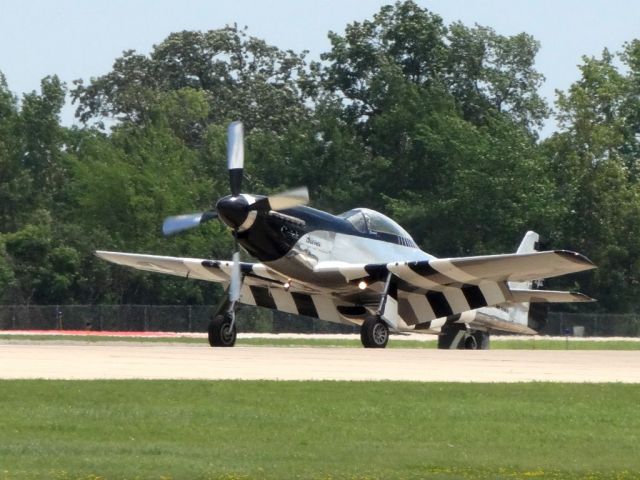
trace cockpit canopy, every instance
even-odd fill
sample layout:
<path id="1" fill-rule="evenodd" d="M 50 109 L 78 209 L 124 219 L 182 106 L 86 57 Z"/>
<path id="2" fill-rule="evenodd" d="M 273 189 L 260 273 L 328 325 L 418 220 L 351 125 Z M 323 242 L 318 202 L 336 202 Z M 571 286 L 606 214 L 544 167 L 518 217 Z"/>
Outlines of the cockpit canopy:
<path id="1" fill-rule="evenodd" d="M 372 233 L 377 233 L 394 235 L 409 241 L 415 246 L 415 243 L 409 234 L 401 226 L 391 219 L 384 215 L 376 211 L 364 208 L 356 208 L 343 213 L 338 216 L 350 222 L 359 232 L 367 234 Z"/>

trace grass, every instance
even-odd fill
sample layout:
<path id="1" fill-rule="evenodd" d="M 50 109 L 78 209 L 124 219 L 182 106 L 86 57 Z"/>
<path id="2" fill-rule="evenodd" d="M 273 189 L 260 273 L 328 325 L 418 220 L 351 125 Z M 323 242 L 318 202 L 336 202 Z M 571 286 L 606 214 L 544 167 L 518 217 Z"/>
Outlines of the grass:
<path id="1" fill-rule="evenodd" d="M 143 342 L 156 343 L 175 343 L 206 344 L 207 340 L 203 338 L 183 337 L 137 337 L 115 336 L 93 335 L 89 334 L 85 335 L 61 335 L 49 334 L 45 335 L 33 334 L 21 334 L 17 335 L 13 334 L 0 334 L 0 341 L 4 343 L 43 342 L 70 342 L 93 343 L 118 342 L 137 343 Z"/>
<path id="2" fill-rule="evenodd" d="M 619 340 L 583 340 L 547 339 L 534 338 L 530 339 L 496 340 L 491 342 L 491 349 L 526 350 L 640 350 L 640 342 Z M 46 341 L 56 341 L 93 343 L 116 342 L 134 342 L 206 344 L 208 340 L 201 338 L 180 337 L 176 338 L 166 337 L 157 338 L 151 337 L 122 337 L 55 335 L 0 335 L 0 342 L 7 343 L 21 343 L 25 341 L 41 342 Z M 311 347 L 362 347 L 359 339 L 280 338 L 238 338 L 237 345 L 296 347 L 304 346 Z M 395 340 L 392 336 L 387 348 L 419 348 L 436 349 L 437 340 L 418 341 L 408 340 Z"/>
<path id="3" fill-rule="evenodd" d="M 515 349 L 530 350 L 563 350 L 567 349 L 572 350 L 640 350 L 640 342 L 619 340 L 591 341 L 587 340 L 573 341 L 542 339 L 515 340 L 503 340 L 491 342 L 490 348 L 496 350 L 511 350 Z M 346 347 L 362 347 L 360 340 L 326 339 L 279 339 L 247 338 L 238 340 L 238 345 L 293 346 L 323 346 Z M 395 341 L 392 336 L 386 348 L 420 348 L 435 349 L 437 345 L 437 340 L 417 341 L 409 340 Z"/>
<path id="4" fill-rule="evenodd" d="M 440 384 L 391 382 L 109 381 L 9 381 L 0 381 L 0 480 L 38 479 L 285 479 L 292 478 L 315 479 L 523 479 L 527 478 L 592 479 L 640 479 L 640 403 L 640 385 L 604 384 Z"/>

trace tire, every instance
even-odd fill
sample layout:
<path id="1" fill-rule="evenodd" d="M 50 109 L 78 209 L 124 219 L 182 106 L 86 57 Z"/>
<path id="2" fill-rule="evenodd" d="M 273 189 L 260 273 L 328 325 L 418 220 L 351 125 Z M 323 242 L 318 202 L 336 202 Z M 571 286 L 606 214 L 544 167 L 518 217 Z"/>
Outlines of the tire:
<path id="1" fill-rule="evenodd" d="M 475 350 L 479 349 L 478 343 L 477 340 L 474 335 L 471 335 L 467 336 L 464 342 L 464 349 L 469 350 Z"/>
<path id="2" fill-rule="evenodd" d="M 365 348 L 385 348 L 389 339 L 389 330 L 387 324 L 378 318 L 367 318 L 361 326 L 361 342 Z"/>
<path id="3" fill-rule="evenodd" d="M 489 341 L 490 337 L 489 333 L 480 331 L 474 331 L 473 333 L 469 334 L 465 341 L 464 345 L 465 349 L 476 350 L 485 350 L 489 349 Z"/>
<path id="4" fill-rule="evenodd" d="M 478 331 L 473 333 L 474 338 L 475 337 L 477 345 L 478 345 L 478 349 L 483 350 L 488 350 L 490 347 L 490 334 L 487 332 Z"/>
<path id="5" fill-rule="evenodd" d="M 215 347 L 233 347 L 235 343 L 237 334 L 235 324 L 232 331 L 230 328 L 231 326 L 231 318 L 229 314 L 218 315 L 213 318 L 209 325 L 208 332 L 208 338 L 210 346 Z"/>

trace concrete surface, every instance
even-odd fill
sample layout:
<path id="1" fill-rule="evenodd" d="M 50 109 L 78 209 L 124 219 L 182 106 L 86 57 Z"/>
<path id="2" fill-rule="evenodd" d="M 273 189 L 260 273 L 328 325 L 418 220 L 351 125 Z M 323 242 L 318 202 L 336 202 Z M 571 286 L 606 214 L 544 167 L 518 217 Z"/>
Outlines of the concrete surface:
<path id="1" fill-rule="evenodd" d="M 264 347 L 242 346 L 231 348 L 210 348 L 204 345 L 164 345 L 160 344 L 104 345 L 73 345 L 48 342 L 39 344 L 0 344 L 0 378 L 6 379 L 239 379 L 298 380 L 388 380 L 470 382 L 518 382 L 539 381 L 562 382 L 613 382 L 640 383 L 640 351 L 553 351 L 531 350 L 448 351 L 424 349 L 396 349 L 374 350 L 359 348 L 320 348 Z"/>

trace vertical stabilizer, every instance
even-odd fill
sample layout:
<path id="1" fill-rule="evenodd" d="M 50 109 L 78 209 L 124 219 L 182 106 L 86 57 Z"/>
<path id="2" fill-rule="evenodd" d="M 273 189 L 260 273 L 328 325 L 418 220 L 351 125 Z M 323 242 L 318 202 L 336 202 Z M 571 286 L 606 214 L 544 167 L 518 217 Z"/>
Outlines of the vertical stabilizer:
<path id="1" fill-rule="evenodd" d="M 509 321 L 523 325 L 528 325 L 529 309 L 529 303 L 508 303 Z M 528 231 L 522 240 L 516 252 L 518 254 L 524 254 L 537 251 L 539 240 L 539 236 L 536 232 Z M 509 282 L 508 284 L 509 288 L 522 289 L 531 289 L 534 282 L 528 281 L 530 282 Z"/>
<path id="2" fill-rule="evenodd" d="M 525 235 L 518 248 L 516 252 L 518 254 L 529 253 L 537 251 L 537 246 L 539 242 L 539 236 L 536 232 L 528 231 Z"/>

